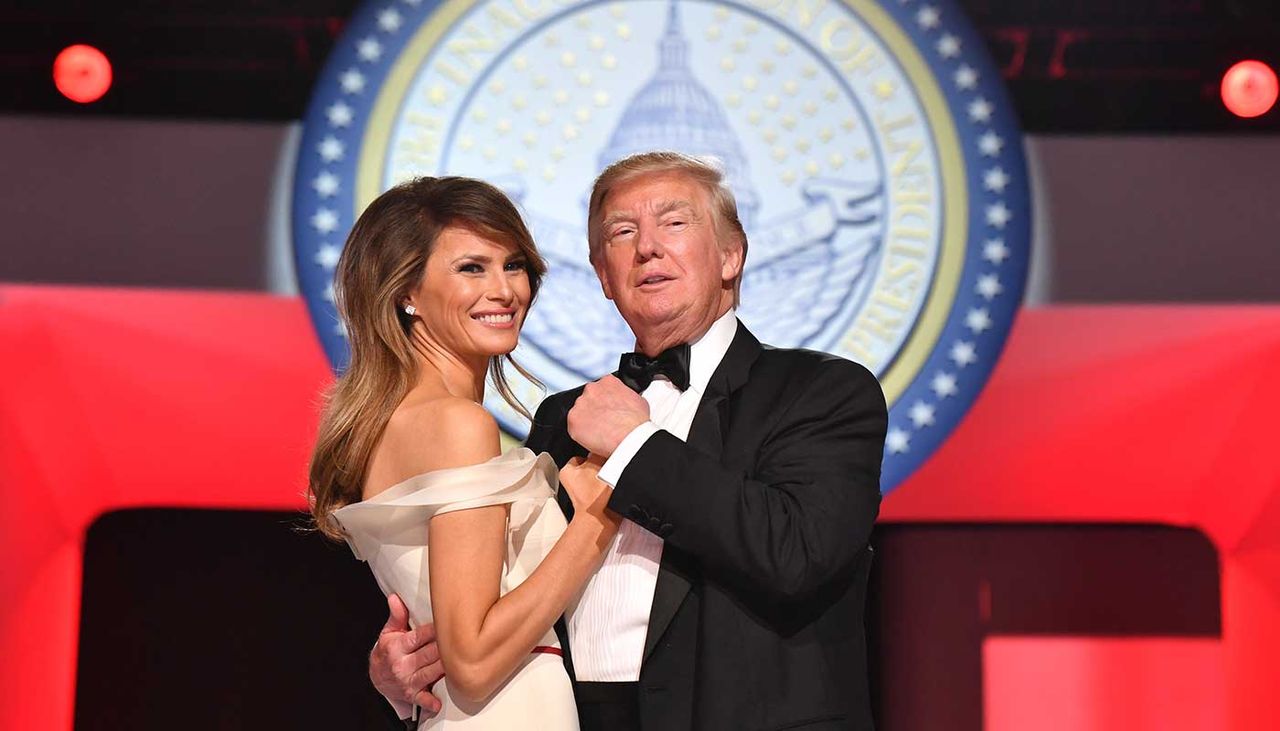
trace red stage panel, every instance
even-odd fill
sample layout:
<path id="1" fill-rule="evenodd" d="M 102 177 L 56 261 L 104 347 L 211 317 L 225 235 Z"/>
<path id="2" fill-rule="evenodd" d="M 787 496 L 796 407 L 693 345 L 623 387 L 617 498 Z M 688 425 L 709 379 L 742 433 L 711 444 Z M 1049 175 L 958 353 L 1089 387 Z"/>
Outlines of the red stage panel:
<path id="1" fill-rule="evenodd" d="M 1217 640 L 1177 638 L 1012 637 L 992 635 L 983 646 L 984 731 L 1133 731 L 1145 729 L 1164 731 L 1201 731 L 1222 728 L 1224 691 L 1221 646 Z"/>
<path id="2" fill-rule="evenodd" d="M 155 506 L 278 509 L 301 509 L 307 457 L 316 422 L 317 395 L 331 376 L 299 300 L 258 295 L 109 290 L 87 288 L 0 286 L 0 338 L 6 356 L 0 359 L 0 465 L 5 507 L 0 513 L 0 595 L 5 598 L 0 610 L 0 729 L 71 729 L 82 545 L 86 529 L 98 515 L 111 510 Z"/>
<path id="3" fill-rule="evenodd" d="M 1228 730 L 1272 731 L 1280 727 L 1280 695 L 1274 692 L 1280 673 L 1280 450 L 1276 450 L 1276 414 L 1280 412 L 1280 306 L 1093 306 L 1024 310 L 990 384 L 947 444 L 885 502 L 883 521 L 1144 522 L 1199 528 L 1215 543 L 1222 560 L 1223 649 Z"/>
<path id="4" fill-rule="evenodd" d="M 0 728 L 70 728 L 83 535 L 95 517 L 109 510 L 151 506 L 301 509 L 305 464 L 316 421 L 317 395 L 331 377 L 300 300 L 246 294 L 104 290 L 88 288 L 0 286 L 0 453 L 6 510 L 1 512 L 0 633 Z M 1273 695 L 1280 659 L 1280 458 L 1273 446 L 1280 394 L 1280 307 L 1095 307 L 1031 310 L 1022 314 L 990 385 L 948 443 L 885 503 L 884 519 L 901 521 L 1148 522 L 1198 527 L 1213 539 L 1223 559 L 1223 659 L 1228 727 L 1234 731 L 1280 728 L 1280 697 Z"/>

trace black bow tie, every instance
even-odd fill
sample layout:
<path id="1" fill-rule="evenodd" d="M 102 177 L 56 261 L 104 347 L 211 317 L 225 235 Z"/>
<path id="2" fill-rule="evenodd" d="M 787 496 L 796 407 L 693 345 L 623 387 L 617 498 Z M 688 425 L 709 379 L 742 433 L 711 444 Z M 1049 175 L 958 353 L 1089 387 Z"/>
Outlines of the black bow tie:
<path id="1" fill-rule="evenodd" d="M 689 387 L 689 367 L 691 347 L 687 342 L 665 350 L 656 357 L 651 358 L 641 353 L 632 352 L 621 355 L 618 378 L 626 385 L 638 393 L 642 392 L 649 386 L 656 375 L 665 375 L 677 389 L 684 391 Z"/>

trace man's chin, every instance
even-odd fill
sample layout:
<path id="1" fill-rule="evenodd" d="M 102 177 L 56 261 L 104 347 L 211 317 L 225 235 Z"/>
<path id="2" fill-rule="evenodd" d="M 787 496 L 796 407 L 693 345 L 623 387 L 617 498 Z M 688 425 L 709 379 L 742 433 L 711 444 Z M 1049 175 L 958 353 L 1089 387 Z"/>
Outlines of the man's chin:
<path id="1" fill-rule="evenodd" d="M 634 327 L 650 327 L 661 326 L 677 319 L 679 314 L 674 308 L 648 306 L 637 310 L 629 317 L 623 316 Z"/>
<path id="2" fill-rule="evenodd" d="M 634 334 L 639 335 L 646 333 L 666 333 L 679 330 L 685 325 L 684 321 L 688 314 L 685 310 L 673 308 L 650 308 L 629 317 L 624 315 L 624 317 Z"/>

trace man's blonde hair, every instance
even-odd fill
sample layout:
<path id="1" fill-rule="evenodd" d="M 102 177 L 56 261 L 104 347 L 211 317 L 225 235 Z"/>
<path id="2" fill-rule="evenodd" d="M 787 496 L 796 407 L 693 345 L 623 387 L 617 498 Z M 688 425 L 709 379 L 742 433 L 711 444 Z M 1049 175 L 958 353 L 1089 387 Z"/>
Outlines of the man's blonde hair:
<path id="1" fill-rule="evenodd" d="M 713 230 L 722 249 L 737 243 L 741 247 L 744 266 L 748 244 L 747 237 L 739 216 L 735 198 L 718 161 L 713 158 L 696 157 L 672 151 L 650 151 L 627 156 L 609 165 L 595 180 L 589 200 L 588 223 L 589 256 L 592 264 L 597 263 L 603 242 L 602 218 L 604 201 L 612 190 L 639 177 L 672 173 L 685 176 L 702 187 L 707 192 L 711 206 Z M 734 282 L 735 307 L 740 301 L 741 271 Z"/>

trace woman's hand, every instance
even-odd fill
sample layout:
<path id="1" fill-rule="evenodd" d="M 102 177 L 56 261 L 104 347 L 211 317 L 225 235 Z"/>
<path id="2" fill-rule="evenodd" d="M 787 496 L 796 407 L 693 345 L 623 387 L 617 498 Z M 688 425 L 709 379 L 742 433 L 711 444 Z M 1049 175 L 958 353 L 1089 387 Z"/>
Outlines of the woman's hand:
<path id="1" fill-rule="evenodd" d="M 598 478 L 598 472 L 604 461 L 596 455 L 591 455 L 587 458 L 574 457 L 559 471 L 560 481 L 570 498 L 575 510 L 575 519 L 579 514 L 597 520 L 612 532 L 617 530 L 621 518 L 607 508 L 607 503 L 612 491 L 610 487 Z"/>

